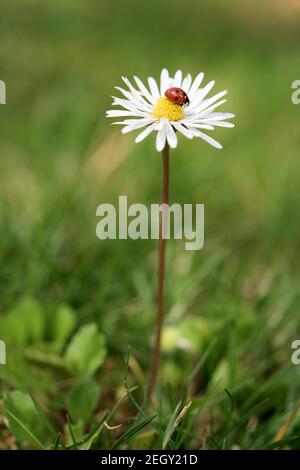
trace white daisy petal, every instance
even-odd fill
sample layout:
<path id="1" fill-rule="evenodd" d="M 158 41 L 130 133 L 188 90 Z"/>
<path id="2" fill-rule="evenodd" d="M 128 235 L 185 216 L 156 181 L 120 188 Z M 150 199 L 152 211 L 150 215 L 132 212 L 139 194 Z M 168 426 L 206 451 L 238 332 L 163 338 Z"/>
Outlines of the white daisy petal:
<path id="1" fill-rule="evenodd" d="M 174 76 L 173 83 L 172 82 L 172 87 L 176 87 L 181 88 L 182 78 L 182 72 L 181 70 L 177 70 Z"/>
<path id="2" fill-rule="evenodd" d="M 223 148 L 221 144 L 211 137 L 204 133 L 196 129 L 196 130 L 193 131 L 195 136 L 202 138 L 204 140 L 213 146 L 218 149 L 222 149 Z"/>
<path id="3" fill-rule="evenodd" d="M 155 100 L 157 100 L 160 96 L 160 94 L 156 80 L 152 77 L 149 77 L 148 80 L 149 87 L 152 95 Z"/>
<path id="4" fill-rule="evenodd" d="M 199 113 L 202 111 L 206 110 L 210 105 L 214 103 L 222 97 L 226 95 L 227 93 L 227 91 L 225 90 L 204 101 L 195 108 L 195 113 Z"/>
<path id="5" fill-rule="evenodd" d="M 134 96 L 129 91 L 124 89 L 124 88 L 117 86 L 114 88 L 116 89 L 122 93 L 125 97 L 126 98 L 130 100 L 134 99 Z"/>
<path id="6" fill-rule="evenodd" d="M 118 121 L 111 124 L 116 124 L 129 125 L 144 122 L 146 126 L 149 120 L 149 122 L 153 122 L 157 120 L 153 117 L 154 118 L 140 118 L 126 119 L 122 121 Z"/>
<path id="7" fill-rule="evenodd" d="M 188 129 L 182 124 L 178 122 L 172 122 L 173 127 L 179 132 L 189 139 L 191 139 L 194 137 L 194 133 Z"/>
<path id="8" fill-rule="evenodd" d="M 135 96 L 130 93 L 130 92 L 120 87 L 114 87 L 118 90 L 130 101 L 134 102 L 137 105 L 142 105 L 151 111 L 152 107 L 144 98 L 141 93 L 142 92 L 137 91 L 137 93 Z"/>
<path id="9" fill-rule="evenodd" d="M 149 91 L 138 77 L 134 76 L 135 82 L 136 80 L 137 85 L 142 93 L 143 93 L 144 97 L 153 105 L 155 104 L 156 100 L 151 94 Z"/>
<path id="10" fill-rule="evenodd" d="M 208 108 L 206 108 L 203 110 L 194 114 L 196 115 L 192 118 L 195 119 L 201 119 L 205 117 L 209 117 L 211 113 L 211 111 L 215 109 L 223 104 L 228 100 L 224 99 L 214 104 Z"/>
<path id="11" fill-rule="evenodd" d="M 230 119 L 235 117 L 235 115 L 231 113 L 210 113 L 210 118 L 214 120 L 219 120 Z"/>
<path id="12" fill-rule="evenodd" d="M 189 74 L 183 79 L 181 87 L 186 93 L 187 95 L 189 92 L 189 90 L 192 82 L 192 78 L 190 74 Z"/>
<path id="13" fill-rule="evenodd" d="M 154 121 L 150 119 L 140 119 L 139 122 L 134 123 L 126 125 L 122 130 L 121 132 L 125 134 L 130 132 L 141 128 L 146 126 L 147 125 L 152 123 Z"/>
<path id="14" fill-rule="evenodd" d="M 204 73 L 202 72 L 198 74 L 193 83 L 189 91 L 189 97 L 190 101 L 192 101 L 194 97 L 194 96 L 198 89 L 204 77 Z"/>
<path id="15" fill-rule="evenodd" d="M 157 122 L 155 122 L 151 124 L 143 131 L 136 137 L 135 142 L 138 143 L 145 139 L 154 129 L 155 131 L 156 125 L 157 127 Z"/>
<path id="16" fill-rule="evenodd" d="M 166 126 L 165 120 L 161 120 L 160 125 L 160 127 L 157 133 L 156 140 L 156 148 L 159 152 L 163 150 L 166 144 L 167 131 Z"/>
<path id="17" fill-rule="evenodd" d="M 165 92 L 170 86 L 170 79 L 168 70 L 165 68 L 161 71 L 160 82 L 160 95 L 163 96 Z"/>
<path id="18" fill-rule="evenodd" d="M 164 149 L 166 141 L 166 133 L 165 129 L 163 129 L 157 132 L 156 143 L 156 148 L 158 152 L 160 152 Z"/>
<path id="19" fill-rule="evenodd" d="M 205 97 L 213 87 L 215 83 L 215 81 L 211 81 L 203 88 L 197 91 L 194 97 L 189 106 L 189 111 L 192 111 L 190 110 L 195 109 L 196 110 L 199 105 L 203 100 Z"/>
<path id="20" fill-rule="evenodd" d="M 138 98 L 139 96 L 138 90 L 136 90 L 127 77 L 121 77 L 124 82 L 128 87 L 132 95 Z"/>
<path id="21" fill-rule="evenodd" d="M 236 126 L 233 123 L 224 121 L 214 121 L 212 120 L 207 122 L 210 124 L 211 124 L 211 126 L 217 127 L 232 128 Z"/>
<path id="22" fill-rule="evenodd" d="M 203 124 L 199 122 L 200 123 L 189 121 L 183 121 L 189 129 L 198 128 L 200 128 L 208 130 L 212 130 L 214 129 L 213 125 L 207 123 Z"/>
<path id="23" fill-rule="evenodd" d="M 148 114 L 142 112 L 134 111 L 134 112 L 126 110 L 111 110 L 107 111 L 107 117 L 121 117 L 126 116 L 139 117 L 137 116 L 144 117 L 148 117 Z"/>
<path id="24" fill-rule="evenodd" d="M 146 107 L 142 104 L 136 105 L 137 104 L 133 101 L 125 100 L 121 98 L 113 97 L 114 99 L 113 105 L 121 106 L 128 110 L 135 111 L 133 110 L 142 111 L 151 114 L 151 107 L 150 109 Z"/>
<path id="25" fill-rule="evenodd" d="M 167 128 L 167 139 L 168 143 L 171 148 L 176 148 L 177 144 L 177 137 L 173 128 L 169 121 L 168 123 Z"/>

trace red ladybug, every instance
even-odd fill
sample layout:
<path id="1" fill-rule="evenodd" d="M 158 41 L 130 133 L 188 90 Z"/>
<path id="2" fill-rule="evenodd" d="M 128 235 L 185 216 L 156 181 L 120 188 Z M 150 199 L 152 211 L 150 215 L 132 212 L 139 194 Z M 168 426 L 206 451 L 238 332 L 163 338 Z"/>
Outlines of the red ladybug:
<path id="1" fill-rule="evenodd" d="M 169 99 L 172 103 L 180 105 L 180 106 L 187 105 L 191 102 L 190 101 L 187 95 L 181 88 L 173 87 L 168 89 L 165 93 L 165 97 Z"/>

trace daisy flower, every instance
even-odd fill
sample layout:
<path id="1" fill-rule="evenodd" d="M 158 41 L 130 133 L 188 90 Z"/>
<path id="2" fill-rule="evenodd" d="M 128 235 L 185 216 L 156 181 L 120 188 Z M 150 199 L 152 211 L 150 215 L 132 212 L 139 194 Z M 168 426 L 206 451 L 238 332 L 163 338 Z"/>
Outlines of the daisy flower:
<path id="1" fill-rule="evenodd" d="M 190 73 L 184 77 L 179 69 L 172 78 L 166 68 L 161 71 L 159 85 L 153 77 L 148 77 L 148 87 L 138 77 L 134 77 L 134 86 L 127 78 L 121 77 L 127 88 L 115 87 L 123 96 L 122 98 L 113 96 L 113 105 L 122 109 L 107 110 L 107 117 L 114 118 L 126 118 L 113 124 L 123 125 L 122 132 L 126 133 L 137 130 L 142 130 L 135 139 L 136 143 L 143 141 L 151 132 L 156 132 L 156 151 L 162 151 L 167 144 L 172 148 L 177 147 L 177 132 L 190 139 L 199 137 L 218 149 L 222 149 L 222 145 L 202 130 L 210 131 L 218 127 L 234 127 L 233 123 L 226 121 L 234 116 L 234 114 L 215 111 L 226 101 L 225 96 L 228 91 L 222 91 L 211 97 L 207 97 L 214 85 L 214 80 L 202 87 L 204 73 L 199 73 L 193 81 Z"/>

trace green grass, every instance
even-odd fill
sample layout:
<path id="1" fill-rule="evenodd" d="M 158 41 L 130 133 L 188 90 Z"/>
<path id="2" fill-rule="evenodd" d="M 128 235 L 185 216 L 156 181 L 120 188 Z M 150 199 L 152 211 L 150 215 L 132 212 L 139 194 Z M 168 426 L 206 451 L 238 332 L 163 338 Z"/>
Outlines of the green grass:
<path id="1" fill-rule="evenodd" d="M 299 9 L 287 19 L 268 3 L 244 10 L 239 2 L 211 1 L 202 6 L 195 0 L 142 2 L 135 0 L 108 2 L 69 0 L 47 3 L 36 0 L 3 0 L 0 21 L 0 78 L 7 83 L 7 106 L 0 106 L 0 339 L 6 339 L 8 365 L 0 367 L 0 438 L 2 448 L 134 448 L 176 449 L 223 448 L 261 449 L 273 447 L 276 434 L 297 405 L 300 389 L 300 368 L 291 364 L 291 342 L 300 337 L 299 260 L 300 163 L 299 158 L 299 107 L 291 105 L 291 82 L 299 77 L 299 33 L 295 27 Z M 116 202 L 120 194 L 127 194 L 130 202 L 156 203 L 160 197 L 161 162 L 151 138 L 136 146 L 131 135 L 123 136 L 103 118 L 115 86 L 120 84 L 120 75 L 157 76 L 164 65 L 173 72 L 178 68 L 194 74 L 203 70 L 207 80 L 216 79 L 216 91 L 228 89 L 228 102 L 223 109 L 236 114 L 234 130 L 220 129 L 215 134 L 225 147 L 220 153 L 201 141 L 181 140 L 171 159 L 171 202 L 205 204 L 205 248 L 199 252 L 186 252 L 182 241 L 169 242 L 166 293 L 167 308 L 159 382 L 154 409 L 145 410 L 145 392 L 155 318 L 156 241 L 99 241 L 96 237 L 96 207 L 103 202 Z M 300 449 L 300 417 L 298 413 L 276 447 Z"/>

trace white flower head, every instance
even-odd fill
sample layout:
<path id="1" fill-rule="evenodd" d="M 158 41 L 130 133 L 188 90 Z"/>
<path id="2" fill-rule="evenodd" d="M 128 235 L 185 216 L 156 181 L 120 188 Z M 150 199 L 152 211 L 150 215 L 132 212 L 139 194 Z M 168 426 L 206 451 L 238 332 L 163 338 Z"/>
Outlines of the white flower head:
<path id="1" fill-rule="evenodd" d="M 216 83 L 212 81 L 201 87 L 204 75 L 200 72 L 193 81 L 190 73 L 184 77 L 179 69 L 172 78 L 166 68 L 161 71 L 159 85 L 153 77 L 148 77 L 148 87 L 135 75 L 134 80 L 134 86 L 127 78 L 121 77 L 128 89 L 115 87 L 124 97 L 113 97 L 113 105 L 122 108 L 107 111 L 107 117 L 126 119 L 113 123 L 123 125 L 122 132 L 127 133 L 139 129 L 143 129 L 135 139 L 136 143 L 140 142 L 153 132 L 156 132 L 156 150 L 161 152 L 167 143 L 172 148 L 177 147 L 177 131 L 190 139 L 198 136 L 218 149 L 222 148 L 221 144 L 202 131 L 211 131 L 216 127 L 234 127 L 233 123 L 226 121 L 234 116 L 235 114 L 215 112 L 225 101 L 224 97 L 228 91 L 220 92 L 211 97 L 206 97 Z"/>

